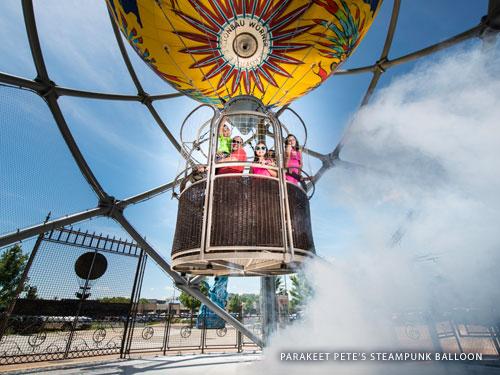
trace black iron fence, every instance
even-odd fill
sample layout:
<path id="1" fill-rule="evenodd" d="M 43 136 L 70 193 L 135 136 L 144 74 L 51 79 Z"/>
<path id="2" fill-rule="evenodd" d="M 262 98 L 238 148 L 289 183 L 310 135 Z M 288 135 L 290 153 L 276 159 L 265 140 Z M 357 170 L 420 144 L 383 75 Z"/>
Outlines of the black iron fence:
<path id="1" fill-rule="evenodd" d="M 0 327 L 0 364 L 27 362 L 121 353 L 123 342 L 133 317 L 133 311 L 138 301 L 140 284 L 146 257 L 142 249 L 132 242 L 77 230 L 62 228 L 39 236 L 23 269 L 9 266 L 14 271 L 17 285 L 9 285 L 10 291 L 2 301 Z M 11 253 L 13 260 L 20 260 L 19 244 L 3 250 Z"/>
<path id="2" fill-rule="evenodd" d="M 215 330 L 208 329 L 205 324 L 196 324 L 197 316 L 165 314 L 137 314 L 140 295 L 147 257 L 142 249 L 132 242 L 77 230 L 62 228 L 39 236 L 23 268 L 18 269 L 14 282 L 8 285 L 9 292 L 2 291 L 0 309 L 0 364 L 8 364 L 113 354 L 125 356 L 131 353 L 153 351 L 160 352 L 190 350 L 232 349 L 241 351 L 244 347 L 255 346 L 231 326 Z M 20 245 L 15 245 L 0 250 L 9 251 L 20 260 Z"/>
<path id="3" fill-rule="evenodd" d="M 151 319 L 147 316 L 142 319 L 136 319 L 131 330 L 131 334 L 128 339 L 125 354 L 130 354 L 136 352 L 163 352 L 165 355 L 167 351 L 179 352 L 185 350 L 196 350 L 202 353 L 208 350 L 223 349 L 231 349 L 241 352 L 246 347 L 252 346 L 256 350 L 255 344 L 245 337 L 232 326 L 226 324 L 224 328 L 213 329 L 209 328 L 207 324 L 203 324 L 203 319 L 200 320 L 197 315 L 177 314 L 169 314 L 164 317 Z M 251 324 L 247 324 L 244 319 L 243 322 L 248 327 L 253 328 Z M 261 332 L 253 332 L 259 334 Z"/>
<path id="4" fill-rule="evenodd" d="M 137 314 L 142 283 L 147 258 L 143 250 L 132 242 L 65 228 L 46 233 L 37 239 L 23 269 L 19 269 L 13 283 L 3 285 L 0 295 L 0 364 L 30 362 L 112 354 L 123 357 L 140 352 L 178 353 L 183 351 L 258 350 L 255 344 L 230 325 L 213 330 L 199 316 L 183 313 L 174 315 L 168 311 L 145 314 Z M 498 314 L 481 312 L 473 309 L 455 309 L 445 313 L 429 315 L 421 312 L 409 312 L 393 315 L 394 345 L 399 349 L 462 353 L 479 352 L 484 355 L 498 358 L 500 351 L 500 328 Z M 262 323 L 259 315 L 236 315 L 252 334 L 261 337 Z M 301 321 L 301 315 L 284 313 L 279 315 L 278 331 Z M 13 260 L 20 255 L 15 245 L 0 251 L 11 251 Z"/>

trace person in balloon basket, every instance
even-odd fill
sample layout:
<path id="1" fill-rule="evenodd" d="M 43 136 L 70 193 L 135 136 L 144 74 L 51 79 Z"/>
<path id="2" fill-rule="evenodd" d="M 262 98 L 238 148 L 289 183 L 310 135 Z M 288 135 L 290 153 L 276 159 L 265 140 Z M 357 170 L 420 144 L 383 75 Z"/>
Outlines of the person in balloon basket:
<path id="1" fill-rule="evenodd" d="M 217 151 L 216 156 L 216 161 L 219 161 L 230 156 L 231 152 L 231 145 L 232 141 L 231 136 L 231 130 L 227 124 L 221 123 L 219 130 L 218 143 Z"/>
<path id="2" fill-rule="evenodd" d="M 231 142 L 231 152 L 229 156 L 221 159 L 217 162 L 223 163 L 230 162 L 247 162 L 247 156 L 245 151 L 243 148 L 243 139 L 239 136 L 235 136 Z M 244 169 L 244 166 L 228 166 L 226 167 L 222 167 L 217 169 L 216 174 L 242 173 Z"/>
<path id="3" fill-rule="evenodd" d="M 265 167 L 271 166 L 275 166 L 274 161 L 270 158 L 268 152 L 267 147 L 264 142 L 260 142 L 255 146 L 254 153 L 254 160 L 252 165 L 250 169 L 250 173 L 253 174 L 273 177 L 277 177 L 277 171 Z"/>
<path id="4" fill-rule="evenodd" d="M 285 165 L 287 169 L 286 177 L 287 181 L 289 181 L 297 185 L 301 180 L 302 159 L 302 155 L 299 144 L 296 138 L 293 134 L 289 134 L 285 141 Z"/>

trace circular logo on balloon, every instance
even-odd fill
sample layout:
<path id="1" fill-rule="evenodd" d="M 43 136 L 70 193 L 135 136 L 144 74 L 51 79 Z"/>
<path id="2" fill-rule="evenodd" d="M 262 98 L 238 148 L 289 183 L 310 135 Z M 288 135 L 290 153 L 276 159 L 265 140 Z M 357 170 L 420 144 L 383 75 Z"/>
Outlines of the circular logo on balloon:
<path id="1" fill-rule="evenodd" d="M 237 19 L 223 27 L 223 30 L 219 37 L 219 45 L 222 56 L 229 64 L 239 69 L 251 69 L 259 67 L 265 61 L 269 54 L 270 48 L 269 32 L 267 27 L 259 20 L 249 17 Z"/>

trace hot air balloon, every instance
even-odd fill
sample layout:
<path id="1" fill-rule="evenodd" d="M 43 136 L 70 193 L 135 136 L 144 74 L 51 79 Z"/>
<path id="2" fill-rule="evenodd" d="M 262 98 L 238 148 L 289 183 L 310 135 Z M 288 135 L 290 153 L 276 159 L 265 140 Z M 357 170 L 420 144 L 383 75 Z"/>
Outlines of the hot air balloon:
<path id="1" fill-rule="evenodd" d="M 179 0 L 106 0 L 116 22 L 130 44 L 144 61 L 161 77 L 179 91 L 201 102 L 221 106 L 231 98 L 240 95 L 252 95 L 268 107 L 281 106 L 309 92 L 327 79 L 356 48 L 368 30 L 381 4 L 379 0 Z"/>
<path id="2" fill-rule="evenodd" d="M 187 118 L 180 131 L 187 165 L 181 182 L 177 223 L 172 252 L 173 268 L 179 272 L 202 275 L 229 275 L 262 276 L 292 273 L 306 259 L 315 255 L 310 216 L 309 201 L 314 184 L 302 167 L 301 147 L 305 141 L 290 135 L 287 127 L 278 117 L 290 102 L 316 88 L 338 69 L 359 44 L 368 30 L 381 4 L 380 0 L 314 0 L 302 1 L 280 0 L 107 0 L 111 15 L 132 47 L 150 68 L 177 90 L 202 103 Z M 187 121 L 194 112 L 205 107 L 213 109 L 213 116 L 200 125 L 191 139 L 183 137 Z"/>

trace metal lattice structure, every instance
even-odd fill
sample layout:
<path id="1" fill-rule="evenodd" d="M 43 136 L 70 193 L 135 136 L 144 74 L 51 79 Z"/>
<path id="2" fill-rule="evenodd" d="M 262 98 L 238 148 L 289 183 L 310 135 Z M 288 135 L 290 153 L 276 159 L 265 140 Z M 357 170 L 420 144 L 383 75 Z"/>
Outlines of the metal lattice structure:
<path id="1" fill-rule="evenodd" d="M 0 363 L 7 364 L 123 353 L 127 349 L 124 345 L 126 336 L 133 335 L 137 303 L 140 290 L 138 281 L 141 279 L 146 259 L 144 252 L 134 243 L 85 231 L 63 228 L 44 233 L 39 236 L 29 258 L 18 287 L 17 296 L 11 302 L 1 322 Z M 122 274 L 130 274 L 130 278 L 121 281 Z M 120 302 L 116 302 L 116 295 L 121 295 Z"/>
<path id="2" fill-rule="evenodd" d="M 11 87 L 29 90 L 40 96 L 45 102 L 57 125 L 59 131 L 82 175 L 97 197 L 98 202 L 95 208 L 74 213 L 0 235 L 0 248 L 94 217 L 102 216 L 110 218 L 117 222 L 145 252 L 152 259 L 170 276 L 178 288 L 197 298 L 244 335 L 248 337 L 258 345 L 263 346 L 262 340 L 233 317 L 214 304 L 190 283 L 189 279 L 172 269 L 170 265 L 124 216 L 124 211 L 129 207 L 171 190 L 180 182 L 176 179 L 155 188 L 121 200 L 116 199 L 102 187 L 83 155 L 60 108 L 58 99 L 64 96 L 102 100 L 133 102 L 141 103 L 148 111 L 167 139 L 183 157 L 187 157 L 180 144 L 168 128 L 155 107 L 155 102 L 183 96 L 179 93 L 158 95 L 151 95 L 145 91 L 133 67 L 116 24 L 111 20 L 112 27 L 124 62 L 137 91 L 136 95 L 128 95 L 87 91 L 59 86 L 53 82 L 45 64 L 44 58 L 38 35 L 32 0 L 21 0 L 25 25 L 34 65 L 36 69 L 36 77 L 32 79 L 20 77 L 5 73 L 0 73 L 0 83 Z M 387 69 L 423 57 L 471 38 L 478 37 L 486 39 L 500 30 L 500 0 L 490 0 L 487 13 L 475 27 L 446 40 L 400 57 L 389 59 L 389 54 L 397 23 L 401 1 L 394 0 L 393 9 L 384 46 L 379 59 L 372 65 L 338 72 L 335 74 L 344 75 L 371 72 L 373 77 L 361 105 L 367 104 L 381 76 Z M 341 155 L 344 138 L 330 153 L 324 154 L 305 147 L 304 152 L 319 160 L 323 166 L 311 177 L 316 184 L 326 171 L 335 166 L 350 166 L 349 162 L 342 160 Z M 278 116 L 286 110 L 286 106 L 277 111 Z"/>

